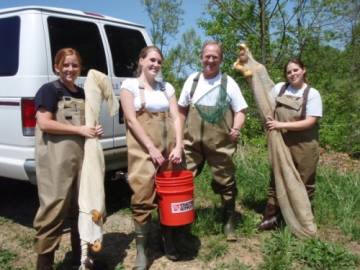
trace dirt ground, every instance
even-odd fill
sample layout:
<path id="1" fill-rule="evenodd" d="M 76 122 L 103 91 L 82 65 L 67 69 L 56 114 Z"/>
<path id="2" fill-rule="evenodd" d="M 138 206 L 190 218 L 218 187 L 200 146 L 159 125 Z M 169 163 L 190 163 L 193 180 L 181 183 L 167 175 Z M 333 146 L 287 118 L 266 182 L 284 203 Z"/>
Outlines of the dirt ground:
<path id="1" fill-rule="evenodd" d="M 35 231 L 32 227 L 32 221 L 38 206 L 36 187 L 27 183 L 4 179 L 0 179 L 0 250 L 9 250 L 17 255 L 11 269 L 34 269 L 36 257 L 32 249 L 32 243 Z M 154 222 L 150 239 L 151 261 L 150 270 L 156 270 L 165 269 L 169 270 L 196 269 L 217 269 L 220 264 L 229 264 L 237 260 L 246 265 L 256 267 L 262 262 L 261 243 L 268 233 L 257 234 L 250 238 L 240 237 L 237 242 L 229 244 L 227 253 L 219 259 L 208 262 L 204 257 L 210 239 L 203 238 L 199 240 L 196 236 L 187 234 L 177 239 L 177 246 L 185 255 L 180 262 L 171 262 L 162 254 L 158 226 Z M 124 269 L 131 269 L 136 255 L 133 226 L 129 209 L 129 191 L 122 181 L 108 181 L 106 185 L 108 217 L 105 227 L 103 250 L 95 256 L 99 264 L 99 269 L 119 270 Z M 360 161 L 350 159 L 346 154 L 322 153 L 320 163 L 337 169 L 344 172 L 353 171 L 360 171 Z M 56 254 L 57 269 L 70 269 L 70 248 L 69 231 L 67 227 L 64 232 L 63 239 L 60 248 Z M 346 239 L 336 239 L 346 243 L 349 249 L 360 256 L 360 243 L 346 241 Z M 333 237 L 344 238 L 340 232 L 320 231 L 321 237 L 325 238 Z M 215 239 L 222 236 L 210 236 Z"/>

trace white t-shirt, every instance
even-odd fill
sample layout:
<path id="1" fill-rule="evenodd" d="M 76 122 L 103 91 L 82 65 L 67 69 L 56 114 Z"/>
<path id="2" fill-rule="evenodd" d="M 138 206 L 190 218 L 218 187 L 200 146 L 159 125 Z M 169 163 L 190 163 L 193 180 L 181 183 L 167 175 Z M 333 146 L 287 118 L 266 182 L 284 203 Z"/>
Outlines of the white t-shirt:
<path id="1" fill-rule="evenodd" d="M 178 103 L 180 106 L 185 107 L 189 106 L 190 104 L 194 104 L 206 94 L 217 86 L 221 85 L 221 80 L 222 74 L 220 73 L 213 78 L 209 79 L 204 78 L 203 74 L 201 72 L 197 86 L 195 90 L 192 98 L 190 98 L 191 89 L 194 82 L 194 78 L 197 76 L 198 72 L 195 72 L 188 77 L 183 86 Z M 232 77 L 227 75 L 227 86 L 226 91 L 228 95 L 231 107 L 234 112 L 238 112 L 242 110 L 247 108 L 248 106 L 243 96 L 239 87 Z"/>
<path id="2" fill-rule="evenodd" d="M 322 117 L 322 102 L 321 97 L 318 91 L 315 89 L 311 87 L 309 91 L 307 103 L 306 108 L 306 116 Z M 288 86 L 283 95 L 286 95 L 298 97 L 302 97 L 305 89 L 307 86 L 307 84 L 303 84 L 305 85 L 300 89 L 293 88 L 291 85 Z M 270 92 L 274 99 L 278 96 L 280 91 L 282 87 L 285 83 L 284 82 L 280 82 L 275 85 Z"/>
<path id="3" fill-rule="evenodd" d="M 165 82 L 165 93 L 161 89 L 159 82 L 156 86 L 156 89 L 153 91 L 144 90 L 145 107 L 148 111 L 153 112 L 159 112 L 168 111 L 169 107 L 169 99 L 174 95 L 175 91 L 174 87 L 169 83 Z M 129 91 L 133 94 L 134 98 L 134 106 L 136 111 L 139 111 L 141 108 L 141 99 L 139 85 L 139 80 L 136 78 L 129 78 L 124 80 L 121 86 L 121 89 L 125 89 Z"/>

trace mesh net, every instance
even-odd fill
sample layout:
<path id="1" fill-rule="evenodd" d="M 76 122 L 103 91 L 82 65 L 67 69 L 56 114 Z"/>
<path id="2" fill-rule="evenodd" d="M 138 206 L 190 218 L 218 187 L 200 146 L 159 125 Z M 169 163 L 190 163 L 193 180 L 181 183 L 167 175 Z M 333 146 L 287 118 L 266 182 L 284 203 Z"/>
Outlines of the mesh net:
<path id="1" fill-rule="evenodd" d="M 230 98 L 227 93 L 223 86 L 219 85 L 210 90 L 200 98 L 197 101 L 194 105 L 202 119 L 207 122 L 213 124 L 217 124 L 221 122 L 224 118 L 224 116 L 229 107 Z"/>

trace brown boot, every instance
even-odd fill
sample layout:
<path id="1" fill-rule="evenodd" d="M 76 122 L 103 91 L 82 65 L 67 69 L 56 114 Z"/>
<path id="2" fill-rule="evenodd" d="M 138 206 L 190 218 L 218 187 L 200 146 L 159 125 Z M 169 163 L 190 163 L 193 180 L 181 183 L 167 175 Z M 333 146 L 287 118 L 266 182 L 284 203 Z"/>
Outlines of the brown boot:
<path id="1" fill-rule="evenodd" d="M 267 230 L 272 230 L 278 227 L 279 226 L 280 216 L 280 211 L 279 207 L 272 204 L 267 204 L 264 213 L 263 218 L 261 222 L 258 227 L 258 229 L 262 231 Z"/>
<path id="2" fill-rule="evenodd" d="M 54 252 L 55 251 L 43 254 L 39 254 L 37 260 L 36 270 L 51 270 L 53 269 L 54 257 Z"/>

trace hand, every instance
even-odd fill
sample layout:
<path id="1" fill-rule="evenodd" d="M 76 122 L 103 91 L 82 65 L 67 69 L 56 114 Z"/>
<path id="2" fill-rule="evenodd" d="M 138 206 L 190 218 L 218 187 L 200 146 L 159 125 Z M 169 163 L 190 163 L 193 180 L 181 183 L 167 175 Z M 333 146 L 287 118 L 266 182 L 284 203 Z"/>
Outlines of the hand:
<path id="1" fill-rule="evenodd" d="M 79 135 L 83 136 L 87 138 L 94 138 L 97 134 L 96 135 L 96 131 L 95 127 L 91 127 L 84 125 L 83 126 L 79 126 L 79 130 L 78 131 Z"/>
<path id="2" fill-rule="evenodd" d="M 271 131 L 274 130 L 278 130 L 282 128 L 282 122 L 280 122 L 276 120 L 274 120 L 271 116 L 267 116 L 266 118 L 267 120 L 265 124 L 266 128 Z"/>
<path id="3" fill-rule="evenodd" d="M 97 125 L 95 126 L 96 136 L 101 137 L 104 133 L 103 127 L 101 125 Z"/>
<path id="4" fill-rule="evenodd" d="M 182 162 L 182 151 L 183 151 L 182 147 L 175 147 L 171 152 L 169 156 L 169 159 L 172 163 L 179 164 Z"/>
<path id="5" fill-rule="evenodd" d="M 160 166 L 164 163 L 165 159 L 160 151 L 154 146 L 153 146 L 148 150 L 149 152 L 149 154 L 152 160 L 155 165 L 158 164 Z"/>
<path id="6" fill-rule="evenodd" d="M 240 134 L 240 130 L 236 128 L 231 128 L 230 131 L 230 138 L 232 142 L 237 142 L 238 138 Z"/>

